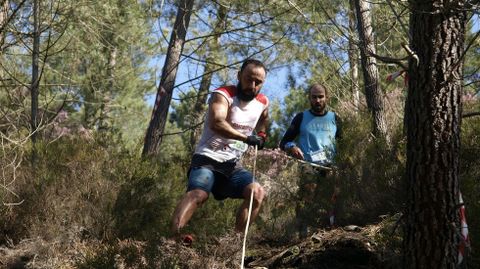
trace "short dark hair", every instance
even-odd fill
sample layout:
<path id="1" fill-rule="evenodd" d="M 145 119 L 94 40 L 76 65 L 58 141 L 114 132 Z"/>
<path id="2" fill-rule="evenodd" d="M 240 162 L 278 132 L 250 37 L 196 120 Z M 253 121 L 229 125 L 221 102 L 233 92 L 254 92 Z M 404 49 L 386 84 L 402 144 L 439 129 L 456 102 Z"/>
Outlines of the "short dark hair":
<path id="1" fill-rule="evenodd" d="M 315 83 L 311 85 L 308 90 L 308 93 L 310 96 L 311 92 L 312 89 L 317 87 L 320 88 L 324 89 L 326 95 L 328 96 L 328 89 L 323 85 L 319 83 Z"/>
<path id="2" fill-rule="evenodd" d="M 240 69 L 240 72 L 244 72 L 242 71 L 250 64 L 251 64 L 257 67 L 260 67 L 264 69 L 265 73 L 267 73 L 267 69 L 263 62 L 260 61 L 255 59 L 246 59 L 243 63 Z"/>

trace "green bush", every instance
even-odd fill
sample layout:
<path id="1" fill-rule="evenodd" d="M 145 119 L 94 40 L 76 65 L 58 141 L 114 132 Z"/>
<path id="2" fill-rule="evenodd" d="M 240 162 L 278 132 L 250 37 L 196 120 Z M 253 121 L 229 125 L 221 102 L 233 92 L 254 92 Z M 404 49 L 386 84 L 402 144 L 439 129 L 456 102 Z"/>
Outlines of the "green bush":
<path id="1" fill-rule="evenodd" d="M 382 139 L 373 137 L 368 117 L 364 117 L 344 122 L 344 138 L 339 142 L 337 160 L 339 169 L 338 173 L 340 189 L 339 202 L 344 209 L 339 218 L 345 224 L 354 224 L 361 225 L 378 221 L 380 215 L 388 214 L 392 215 L 403 210 L 404 196 L 406 189 L 404 185 L 404 180 L 406 160 L 406 140 L 403 135 L 400 127 L 391 131 L 389 143 Z"/>
<path id="2" fill-rule="evenodd" d="M 113 210 L 115 222 L 115 231 L 118 237 L 123 238 L 135 238 L 143 240 L 149 238 L 154 234 L 166 236 L 169 232 L 170 218 L 179 195 L 183 190 L 183 186 L 181 182 L 185 176 L 183 168 L 175 164 L 171 164 L 167 166 L 157 165 L 153 162 L 131 160 L 124 169 L 128 169 L 131 174 L 121 186 Z M 127 171 L 122 169 L 123 173 Z"/>
<path id="3" fill-rule="evenodd" d="M 1 208 L 0 220 L 4 234 L 0 241 L 3 242 L 9 238 L 16 240 L 29 237 L 56 238 L 66 231 L 75 227 L 83 231 L 84 236 L 106 239 L 118 236 L 123 238 L 131 236 L 142 238 L 153 231 L 164 236 L 166 232 L 171 213 L 177 197 L 184 191 L 183 187 L 185 169 L 179 165 L 171 164 L 163 167 L 153 161 L 142 161 L 139 156 L 117 148 L 114 144 L 107 148 L 93 141 L 79 139 L 63 138 L 50 143 L 39 143 L 37 147 L 37 160 L 35 165 L 25 159 L 17 170 L 17 178 L 11 188 L 23 202 L 19 205 Z"/>
<path id="4" fill-rule="evenodd" d="M 4 220 L 10 231 L 6 236 L 18 239 L 39 236 L 46 238 L 54 237 L 73 227 L 82 227 L 88 234 L 98 236 L 103 234 L 109 229 L 110 215 L 104 213 L 109 211 L 115 198 L 116 183 L 103 178 L 105 160 L 109 158 L 108 152 L 93 143 L 79 139 L 60 139 L 50 143 L 37 143 L 37 160 L 34 165 L 27 159 L 23 161 L 18 173 L 18 177 L 14 185 L 18 196 L 25 201 L 22 204 L 8 208 L 10 218 Z"/>

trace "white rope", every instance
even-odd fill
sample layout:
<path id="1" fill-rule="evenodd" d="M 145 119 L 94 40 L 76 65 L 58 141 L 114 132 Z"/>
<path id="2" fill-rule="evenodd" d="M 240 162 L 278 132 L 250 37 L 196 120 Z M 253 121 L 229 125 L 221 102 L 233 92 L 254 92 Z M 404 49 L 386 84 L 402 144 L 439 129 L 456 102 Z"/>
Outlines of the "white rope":
<path id="1" fill-rule="evenodd" d="M 250 220 L 253 202 L 254 191 L 253 189 L 251 193 L 250 200 L 248 214 L 247 221 L 245 229 L 243 244 L 241 260 L 241 264 L 240 269 L 244 269 L 244 263 L 246 247 L 246 242 L 247 236 Z M 256 145 L 255 147 L 254 156 L 253 173 L 252 171 L 253 176 L 253 180 L 255 180 L 256 161 L 257 157 L 257 153 L 258 149 Z"/>

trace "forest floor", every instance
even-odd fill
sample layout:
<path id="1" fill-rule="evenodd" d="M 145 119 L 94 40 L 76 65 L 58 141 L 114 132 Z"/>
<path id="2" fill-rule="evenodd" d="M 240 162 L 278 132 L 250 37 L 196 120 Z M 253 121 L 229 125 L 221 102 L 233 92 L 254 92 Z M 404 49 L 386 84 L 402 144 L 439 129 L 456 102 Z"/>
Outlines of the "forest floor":
<path id="1" fill-rule="evenodd" d="M 81 232 L 76 232 L 50 242 L 40 238 L 24 240 L 14 245 L 0 247 L 0 268 L 16 269 L 25 268 L 113 268 L 117 269 L 132 268 L 195 268 L 239 268 L 241 259 L 243 238 L 240 234 L 229 234 L 222 237 L 212 239 L 211 242 L 194 242 L 193 246 L 187 247 L 173 240 L 162 238 L 149 242 L 129 240 L 114 240 L 108 243 L 86 238 L 81 238 Z M 304 238 L 281 243 L 273 239 L 266 239 L 256 235 L 248 238 L 245 262 L 245 268 L 313 268 L 320 269 L 324 268 L 335 269 L 398 268 L 400 254 L 398 242 L 395 238 L 397 231 L 395 223 L 384 221 L 378 224 L 361 227 L 351 225 L 332 229 L 320 229 L 313 231 Z"/>

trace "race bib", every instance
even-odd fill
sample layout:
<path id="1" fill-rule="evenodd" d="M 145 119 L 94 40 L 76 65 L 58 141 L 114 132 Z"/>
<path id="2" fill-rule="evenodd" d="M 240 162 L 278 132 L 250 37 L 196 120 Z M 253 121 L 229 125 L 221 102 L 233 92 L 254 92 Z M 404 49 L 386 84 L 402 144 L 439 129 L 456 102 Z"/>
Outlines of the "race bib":
<path id="1" fill-rule="evenodd" d="M 229 146 L 232 149 L 236 151 L 238 151 L 242 153 L 246 151 L 248 149 L 248 145 L 245 143 L 237 140 L 233 143 L 230 143 Z"/>
<path id="2" fill-rule="evenodd" d="M 320 151 L 312 152 L 311 154 L 312 162 L 323 162 L 327 160 L 327 156 L 325 151 L 323 150 L 318 150 Z"/>

